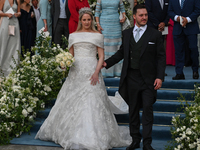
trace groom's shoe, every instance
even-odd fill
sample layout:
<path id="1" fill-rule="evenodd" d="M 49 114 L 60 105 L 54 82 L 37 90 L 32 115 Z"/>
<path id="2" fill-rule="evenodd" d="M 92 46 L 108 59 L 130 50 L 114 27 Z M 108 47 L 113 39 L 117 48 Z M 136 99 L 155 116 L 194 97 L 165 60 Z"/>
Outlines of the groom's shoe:
<path id="1" fill-rule="evenodd" d="M 147 144 L 143 146 L 143 150 L 154 150 L 156 149 L 153 149 L 151 145 L 149 144 Z"/>
<path id="2" fill-rule="evenodd" d="M 132 145 L 130 145 L 125 149 L 128 150 L 135 150 L 136 148 L 140 148 L 140 141 L 138 142 L 134 141 L 130 144 Z"/>

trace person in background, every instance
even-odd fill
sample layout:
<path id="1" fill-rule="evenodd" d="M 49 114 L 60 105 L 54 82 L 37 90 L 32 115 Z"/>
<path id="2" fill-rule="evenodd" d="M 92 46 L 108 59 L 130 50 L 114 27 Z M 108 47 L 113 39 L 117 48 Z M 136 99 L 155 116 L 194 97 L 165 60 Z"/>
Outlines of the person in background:
<path id="1" fill-rule="evenodd" d="M 19 58 L 18 51 L 21 52 L 20 33 L 18 18 L 21 14 L 20 9 L 20 0 L 1 0 L 0 3 L 0 18 L 2 18 L 2 21 L 0 25 L 0 71 L 1 69 L 3 73 L 4 74 L 0 73 L 0 76 L 8 76 L 11 70 L 10 66 L 11 66 L 15 67 L 18 63 L 19 62 Z M 8 13 L 6 13 L 11 7 L 14 12 L 14 14 Z M 13 62 L 12 57 L 14 58 L 16 63 Z"/>
<path id="2" fill-rule="evenodd" d="M 125 9 L 123 3 L 123 1 L 121 0 L 115 1 L 117 0 L 97 0 L 96 10 L 95 11 L 95 15 L 97 26 L 98 31 L 104 35 L 104 47 L 105 59 L 106 59 L 113 55 L 119 48 L 122 42 L 121 37 L 122 39 L 122 32 L 121 23 L 124 23 L 126 19 L 125 13 Z M 107 70 L 104 67 L 101 71 L 103 76 L 106 77 L 118 77 L 121 75 L 122 61 L 118 63 L 118 64 Z M 119 8 L 123 16 L 123 17 L 120 21 L 119 16 L 118 10 Z"/>
<path id="3" fill-rule="evenodd" d="M 175 68 L 176 74 L 177 75 L 172 78 L 174 80 L 181 80 L 185 79 L 184 73 L 183 72 L 183 68 L 185 64 L 185 54 L 184 45 L 187 41 L 188 39 L 189 44 L 189 48 L 191 51 L 191 56 L 190 54 L 192 61 L 193 79 L 198 79 L 199 77 L 198 69 L 199 67 L 199 58 L 198 60 L 199 54 L 197 44 L 197 34 L 200 32 L 198 24 L 197 19 L 200 14 L 200 1 L 198 0 L 192 0 L 188 1 L 186 0 L 171 0 L 169 3 L 169 7 L 168 14 L 170 18 L 174 21 L 173 34 L 175 49 L 176 64 Z"/>
<path id="4" fill-rule="evenodd" d="M 84 7 L 88 7 L 90 8 L 88 1 L 89 0 L 68 0 L 68 4 L 69 10 L 71 15 L 69 19 L 69 25 L 68 23 L 69 29 L 69 33 L 72 33 L 76 31 L 78 25 L 79 15 L 79 10 Z"/>
<path id="5" fill-rule="evenodd" d="M 19 17 L 20 31 L 21 43 L 22 49 L 21 54 L 23 58 L 25 53 L 26 54 L 27 52 L 31 52 L 31 46 L 35 45 L 34 44 L 32 41 L 33 35 L 33 31 L 34 27 L 32 22 L 32 18 L 34 18 L 34 12 L 31 6 L 30 5 L 30 0 L 22 0 L 21 3 L 21 7 L 20 5 L 21 9 L 20 8 L 21 12 L 21 16 Z"/>
<path id="6" fill-rule="evenodd" d="M 52 0 L 52 6 L 51 13 L 53 17 L 53 42 L 56 44 L 63 44 L 61 43 L 62 35 L 64 35 L 68 40 L 69 34 L 69 30 L 68 25 L 70 16 L 70 12 L 68 6 L 68 0 Z"/>
<path id="7" fill-rule="evenodd" d="M 172 35 L 174 23 L 171 19 L 169 19 L 168 28 L 168 34 L 166 36 L 166 64 L 169 65 L 175 66 L 175 51 L 173 37 L 173 33 Z"/>
<path id="8" fill-rule="evenodd" d="M 41 35 L 38 31 L 42 28 L 44 27 L 44 29 L 45 27 L 44 32 L 49 31 L 51 37 L 52 33 L 52 25 L 51 10 L 51 0 L 40 0 L 39 5 L 41 16 L 37 23 L 37 37 L 38 37 Z"/>
<path id="9" fill-rule="evenodd" d="M 32 0 L 32 6 L 31 6 L 34 12 L 34 17 L 32 19 L 33 28 L 32 35 L 32 45 L 35 45 L 36 34 L 37 30 L 37 23 L 40 17 L 40 11 L 38 5 L 38 0 Z"/>
<path id="10" fill-rule="evenodd" d="M 148 15 L 148 20 L 147 25 L 156 29 L 162 32 L 163 31 L 164 31 L 165 26 L 168 26 L 169 19 L 168 14 L 168 8 L 169 0 L 146 0 L 145 3 L 146 9 L 147 7 Z M 164 42 L 164 39 L 163 40 Z"/>

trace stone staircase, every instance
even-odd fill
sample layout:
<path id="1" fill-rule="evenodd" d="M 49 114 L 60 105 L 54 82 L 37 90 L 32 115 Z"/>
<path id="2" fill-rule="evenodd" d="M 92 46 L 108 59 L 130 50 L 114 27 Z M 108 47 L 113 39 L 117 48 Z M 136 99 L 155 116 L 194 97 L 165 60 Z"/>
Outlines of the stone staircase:
<path id="1" fill-rule="evenodd" d="M 153 107 L 154 109 L 154 122 L 152 135 L 153 139 L 152 146 L 157 150 L 163 150 L 165 149 L 165 145 L 167 145 L 167 141 L 171 140 L 170 127 L 171 129 L 171 120 L 178 108 L 180 108 L 180 103 L 178 99 L 180 96 L 180 92 L 188 101 L 193 101 L 193 97 L 191 95 L 194 91 L 194 83 L 196 82 L 200 83 L 200 80 L 194 80 L 192 79 L 176 81 L 171 80 L 171 75 L 173 67 L 168 67 L 166 70 L 168 75 L 169 76 L 165 77 L 165 82 L 163 82 L 163 86 L 162 87 L 158 92 L 157 96 L 157 100 Z M 34 139 L 35 136 L 37 132 L 42 124 L 44 120 L 48 115 L 52 107 L 48 107 L 43 111 L 40 112 L 37 117 L 37 121 L 34 124 L 30 132 L 30 134 L 26 133 L 22 134 L 20 138 L 14 138 L 11 142 L 11 144 L 30 145 L 49 146 L 53 146 L 60 147 L 60 146 L 52 142 L 43 141 Z M 107 90 L 108 95 L 113 96 L 118 89 L 119 82 L 119 78 L 106 78 L 104 79 Z M 128 114 L 125 114 L 121 115 L 115 115 L 119 125 L 123 125 L 128 126 Z M 113 150 L 125 150 L 125 146 L 121 148 L 113 148 Z M 141 148 L 136 149 L 138 150 L 142 150 L 142 142 L 141 144 Z M 55 100 L 52 100 L 53 104 Z M 142 133 L 142 129 L 141 127 L 141 131 Z M 190 72 L 187 73 L 190 74 Z M 142 109 L 141 112 L 142 114 Z"/>

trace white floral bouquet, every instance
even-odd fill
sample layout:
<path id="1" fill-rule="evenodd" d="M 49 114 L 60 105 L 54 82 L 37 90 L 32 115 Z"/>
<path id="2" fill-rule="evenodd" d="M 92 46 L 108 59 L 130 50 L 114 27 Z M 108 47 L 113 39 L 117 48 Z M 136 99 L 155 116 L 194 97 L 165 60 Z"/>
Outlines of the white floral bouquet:
<path id="1" fill-rule="evenodd" d="M 56 61 L 62 70 L 64 73 L 65 71 L 65 78 L 68 73 L 70 68 L 73 64 L 75 61 L 75 60 L 72 54 L 68 52 L 62 51 L 64 52 L 62 52 L 56 56 Z"/>

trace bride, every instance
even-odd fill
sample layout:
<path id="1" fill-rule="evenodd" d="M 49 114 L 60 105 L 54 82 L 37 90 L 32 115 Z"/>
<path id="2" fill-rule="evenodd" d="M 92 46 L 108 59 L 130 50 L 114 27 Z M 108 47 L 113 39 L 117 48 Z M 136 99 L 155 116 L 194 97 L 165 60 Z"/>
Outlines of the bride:
<path id="1" fill-rule="evenodd" d="M 129 136 L 128 129 L 126 129 L 121 132 L 119 127 L 111 110 L 114 107 L 108 98 L 104 83 L 103 78 L 100 72 L 101 67 L 104 61 L 104 55 L 103 44 L 104 42 L 103 35 L 99 33 L 95 30 L 92 12 L 89 8 L 82 8 L 79 12 L 79 21 L 77 31 L 69 35 L 69 50 L 72 55 L 74 55 L 75 61 L 74 65 L 71 68 L 69 74 L 58 95 L 57 100 L 50 113 L 38 132 L 35 138 L 48 141 L 53 141 L 61 145 L 65 149 L 78 149 L 101 150 L 107 150 L 113 147 L 120 147 L 129 145 L 131 140 L 127 138 Z M 97 51 L 99 60 L 97 62 Z M 126 130 L 127 134 L 123 132 Z M 126 137 L 126 140 L 122 135 Z"/>

